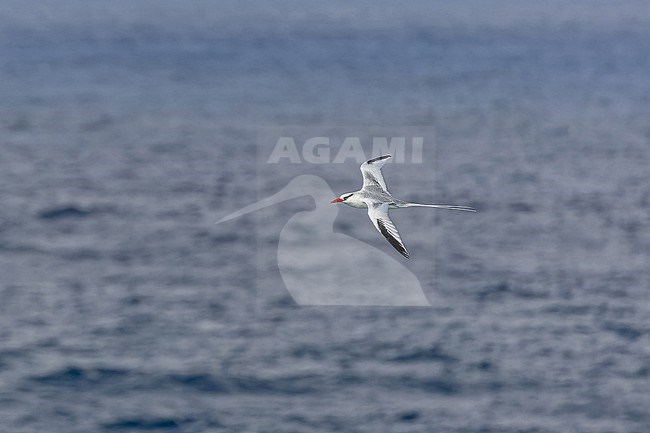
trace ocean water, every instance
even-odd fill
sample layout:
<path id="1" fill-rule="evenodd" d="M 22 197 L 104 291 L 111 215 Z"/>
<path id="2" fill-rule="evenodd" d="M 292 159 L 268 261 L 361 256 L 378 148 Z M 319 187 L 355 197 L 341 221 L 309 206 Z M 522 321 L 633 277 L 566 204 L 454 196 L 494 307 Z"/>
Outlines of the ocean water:
<path id="1" fill-rule="evenodd" d="M 545 432 L 644 433 L 650 430 L 650 60 L 647 48 L 648 13 L 642 1 L 493 2 L 416 2 L 406 10 L 384 2 L 377 3 L 198 2 L 56 3 L 2 1 L 0 52 L 0 432 L 140 432 Z M 432 308 L 344 307 L 298 307 L 290 297 L 274 264 L 280 230 L 296 212 L 314 208 L 309 198 L 298 198 L 219 226 L 214 221 L 286 186 L 287 173 L 256 165 L 260 127 L 289 125 L 411 125 L 436 128 L 435 157 L 425 152 L 425 164 L 386 166 L 390 190 L 402 199 L 470 204 L 480 212 L 470 215 L 413 208 L 392 214 L 413 257 L 405 263 L 421 282 Z M 395 255 L 360 210 L 340 209 L 334 228 Z M 357 163 L 351 160 L 341 167 L 303 165 L 298 169 L 324 177 L 337 193 L 354 189 L 360 181 Z"/>

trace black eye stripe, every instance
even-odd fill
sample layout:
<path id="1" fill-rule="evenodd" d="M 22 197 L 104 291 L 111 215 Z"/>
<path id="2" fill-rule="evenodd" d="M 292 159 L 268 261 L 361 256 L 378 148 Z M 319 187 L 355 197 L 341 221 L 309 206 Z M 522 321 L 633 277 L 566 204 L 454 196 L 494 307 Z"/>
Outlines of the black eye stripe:
<path id="1" fill-rule="evenodd" d="M 353 195 L 351 194 L 345 197 L 344 196 L 342 200 L 344 201 L 351 197 Z"/>

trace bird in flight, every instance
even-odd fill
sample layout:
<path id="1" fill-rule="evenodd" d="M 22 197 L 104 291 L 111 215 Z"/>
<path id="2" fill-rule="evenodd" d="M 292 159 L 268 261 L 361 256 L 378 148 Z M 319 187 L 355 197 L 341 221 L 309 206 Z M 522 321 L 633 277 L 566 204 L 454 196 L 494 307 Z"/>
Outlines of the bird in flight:
<path id="1" fill-rule="evenodd" d="M 409 259 L 409 254 L 395 226 L 388 216 L 389 209 L 413 207 L 424 207 L 476 212 L 474 208 L 463 206 L 436 204 L 424 204 L 407 202 L 394 198 L 388 191 L 381 169 L 392 155 L 383 155 L 364 162 L 360 167 L 363 177 L 363 186 L 359 191 L 345 193 L 332 200 L 331 203 L 342 203 L 357 208 L 367 208 L 369 218 L 377 229 L 399 253 Z"/>

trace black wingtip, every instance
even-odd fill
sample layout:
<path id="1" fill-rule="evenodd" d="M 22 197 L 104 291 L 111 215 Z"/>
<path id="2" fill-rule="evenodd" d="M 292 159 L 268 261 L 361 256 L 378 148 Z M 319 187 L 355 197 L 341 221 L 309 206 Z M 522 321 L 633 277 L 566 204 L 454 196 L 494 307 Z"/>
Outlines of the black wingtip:
<path id="1" fill-rule="evenodd" d="M 410 255 L 404 246 L 395 238 L 390 234 L 383 223 L 381 219 L 377 219 L 377 223 L 381 233 L 397 251 L 401 254 L 406 258 L 409 259 Z"/>
<path id="2" fill-rule="evenodd" d="M 389 158 L 391 158 L 391 155 L 384 155 L 377 157 L 369 160 L 368 159 L 367 164 L 372 164 L 375 162 L 383 160 Z"/>

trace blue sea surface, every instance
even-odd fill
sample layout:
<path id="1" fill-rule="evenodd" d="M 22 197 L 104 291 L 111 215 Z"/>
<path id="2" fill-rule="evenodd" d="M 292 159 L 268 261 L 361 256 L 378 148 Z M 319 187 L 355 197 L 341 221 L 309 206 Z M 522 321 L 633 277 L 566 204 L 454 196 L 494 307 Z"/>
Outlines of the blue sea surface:
<path id="1" fill-rule="evenodd" d="M 140 432 L 246 432 L 647 433 L 650 429 L 650 60 L 647 5 L 639 1 L 553 1 L 542 4 L 508 1 L 415 2 L 405 9 L 390 2 L 191 2 L 40 2 L 0 1 L 0 196 L 0 431 L 13 433 Z M 392 193 L 405 200 L 473 205 L 476 215 L 413 208 L 392 214 L 412 257 L 405 265 L 419 277 L 432 308 L 342 307 L 298 307 L 273 266 L 259 277 L 259 257 L 273 265 L 280 229 L 295 212 L 314 208 L 309 199 L 300 198 L 215 227 L 216 220 L 284 187 L 287 179 L 271 167 L 257 167 L 257 131 L 262 127 L 286 125 L 411 125 L 436 128 L 435 159 L 425 153 L 425 165 L 387 165 L 386 175 Z M 396 255 L 360 210 L 341 209 L 334 228 Z M 353 190 L 361 180 L 356 162 L 328 177 L 327 166 L 313 167 L 338 192 Z"/>

